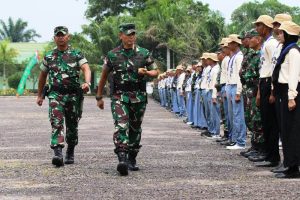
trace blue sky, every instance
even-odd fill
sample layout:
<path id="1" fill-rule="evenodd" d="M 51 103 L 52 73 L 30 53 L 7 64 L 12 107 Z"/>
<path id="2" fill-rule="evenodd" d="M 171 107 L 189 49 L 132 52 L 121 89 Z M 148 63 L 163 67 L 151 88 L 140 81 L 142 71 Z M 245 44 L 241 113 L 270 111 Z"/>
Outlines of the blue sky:
<path id="1" fill-rule="evenodd" d="M 53 36 L 53 29 L 55 26 L 62 25 L 69 27 L 70 32 L 81 32 L 81 25 L 90 23 L 85 18 L 84 13 L 87 7 L 86 0 L 9 0 L 7 1 L 3 1 L 0 8 L 0 18 L 6 22 L 9 16 L 10 16 L 15 20 L 19 18 L 23 20 L 28 22 L 28 27 L 36 30 L 42 37 L 36 40 L 39 42 L 44 42 L 52 40 Z M 201 1 L 210 4 L 210 9 L 215 10 L 219 10 L 226 20 L 229 23 L 231 12 L 245 2 L 247 2 L 250 0 L 203 0 Z M 278 0 L 281 2 L 291 6 L 300 6 L 300 0 Z"/>

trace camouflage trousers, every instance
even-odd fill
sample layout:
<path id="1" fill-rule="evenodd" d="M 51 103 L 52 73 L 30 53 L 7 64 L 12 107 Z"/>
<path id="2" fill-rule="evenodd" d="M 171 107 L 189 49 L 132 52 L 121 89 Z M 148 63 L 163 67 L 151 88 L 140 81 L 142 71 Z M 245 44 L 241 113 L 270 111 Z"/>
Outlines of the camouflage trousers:
<path id="1" fill-rule="evenodd" d="M 64 143 L 65 139 L 67 144 L 71 144 L 76 145 L 78 144 L 78 124 L 82 114 L 83 96 L 77 95 L 59 95 L 53 98 L 49 97 L 49 118 L 52 128 L 50 143 L 50 147 L 53 148 L 56 146 L 60 146 L 64 147 Z M 64 122 L 66 126 L 66 137 L 64 135 Z"/>
<path id="2" fill-rule="evenodd" d="M 246 88 L 248 89 L 244 89 L 245 107 L 245 119 L 248 130 L 253 133 L 252 134 L 251 139 L 251 143 L 254 148 L 260 149 L 264 142 L 263 132 L 262 127 L 261 116 L 259 108 L 256 105 L 256 96 L 253 92 L 253 88 Z"/>
<path id="3" fill-rule="evenodd" d="M 133 151 L 138 152 L 140 148 L 141 134 L 142 131 L 141 126 L 146 107 L 146 102 L 133 103 L 129 103 L 123 102 L 119 100 L 112 100 L 111 105 L 111 109 L 115 127 L 115 131 L 113 135 L 113 139 L 115 146 L 115 153 L 122 151 Z"/>

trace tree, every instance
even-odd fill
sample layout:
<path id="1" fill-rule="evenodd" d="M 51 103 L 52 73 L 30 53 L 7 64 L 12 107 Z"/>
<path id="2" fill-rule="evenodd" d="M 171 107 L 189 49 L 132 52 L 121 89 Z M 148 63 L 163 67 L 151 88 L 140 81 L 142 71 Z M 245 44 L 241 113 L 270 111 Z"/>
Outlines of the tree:
<path id="1" fill-rule="evenodd" d="M 27 22 L 21 21 L 23 20 L 19 18 L 16 22 L 13 21 L 11 17 L 9 17 L 7 25 L 3 20 L 0 20 L 0 26 L 1 24 L 0 33 L 0 40 L 7 39 L 8 39 L 12 42 L 24 42 L 35 41 L 34 38 L 37 37 L 41 37 L 40 35 L 36 33 L 36 31 L 32 29 L 26 30 L 27 25 L 28 26 Z"/>
<path id="2" fill-rule="evenodd" d="M 145 0 L 108 0 L 110 1 L 104 0 L 88 0 L 88 4 L 89 4 L 86 12 L 86 16 L 89 18 L 93 18 L 94 19 L 98 22 L 102 22 L 106 17 L 113 16 L 117 16 L 125 11 L 128 11 L 131 15 L 135 16 L 136 13 L 142 11 L 145 7 Z"/>
<path id="3" fill-rule="evenodd" d="M 21 78 L 22 77 L 22 73 L 16 73 L 8 77 L 8 84 L 10 88 L 12 88 L 17 89 Z"/>
<path id="4" fill-rule="evenodd" d="M 211 51 L 216 50 L 218 40 L 224 33 L 224 18 L 217 12 L 213 12 L 209 10 L 208 5 L 201 2 L 195 2 L 192 0 L 175 1 L 171 0 L 159 0 L 155 1 L 147 1 L 147 5 L 145 10 L 137 15 L 140 19 L 141 22 L 145 22 L 145 37 L 159 43 L 157 46 L 165 46 L 173 50 L 179 56 L 179 60 L 186 61 L 188 62 L 193 59 L 198 58 L 203 51 Z"/>
<path id="5" fill-rule="evenodd" d="M 232 22 L 228 27 L 228 32 L 233 33 L 239 33 L 243 31 L 247 31 L 254 27 L 252 23 L 254 21 L 261 15 L 265 15 L 263 14 L 269 15 L 273 17 L 277 14 L 282 13 L 287 13 L 293 16 L 293 21 L 299 24 L 300 22 L 300 7 L 291 7 L 281 3 L 276 0 L 265 0 L 265 1 L 261 3 L 257 1 L 245 3 L 243 4 L 232 13 L 231 18 Z"/>
<path id="6" fill-rule="evenodd" d="M 208 50 L 212 51 L 216 50 L 219 39 L 224 33 L 224 18 L 217 12 L 210 11 L 207 4 L 190 0 L 183 0 L 179 1 L 171 0 L 150 0 L 146 1 L 122 1 L 120 5 L 115 5 L 119 8 L 116 13 L 111 12 L 100 20 L 98 20 L 95 14 L 96 20 L 89 25 L 83 27 L 83 33 L 89 36 L 99 52 L 98 56 L 105 56 L 108 51 L 118 45 L 118 27 L 121 23 L 132 22 L 137 25 L 138 44 L 150 50 L 155 58 L 159 60 L 162 66 L 166 66 L 166 48 L 170 49 L 174 56 L 176 64 L 180 61 L 184 61 L 188 62 L 193 59 L 198 58 L 201 53 Z M 96 1 L 103 6 L 103 1 L 90 0 L 88 12 L 93 8 L 98 10 L 97 14 L 102 14 L 104 13 L 95 6 Z M 133 2 L 137 4 L 131 4 L 121 5 L 125 2 Z M 110 7 L 116 6 L 112 3 L 108 8 L 114 10 Z M 109 1 L 110 3 L 115 1 Z M 143 2 L 140 4 L 137 2 Z M 114 14 L 115 16 L 110 16 Z"/>
<path id="7" fill-rule="evenodd" d="M 2 40 L 4 41 L 0 41 L 0 73 L 2 74 L 4 82 L 5 85 L 6 83 L 6 78 L 15 72 L 15 67 L 16 67 L 14 63 L 15 63 L 14 59 L 16 58 L 17 54 L 18 54 L 16 50 L 11 48 L 8 48 L 8 46 L 10 42 L 7 40 Z"/>

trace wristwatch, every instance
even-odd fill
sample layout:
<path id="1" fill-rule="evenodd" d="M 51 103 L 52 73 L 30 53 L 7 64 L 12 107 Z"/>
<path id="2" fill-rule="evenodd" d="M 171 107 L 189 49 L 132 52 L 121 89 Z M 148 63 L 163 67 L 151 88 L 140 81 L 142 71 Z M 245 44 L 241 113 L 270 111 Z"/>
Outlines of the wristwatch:
<path id="1" fill-rule="evenodd" d="M 87 83 L 89 86 L 90 88 L 91 84 L 90 82 L 89 82 L 84 82 Z"/>
<path id="2" fill-rule="evenodd" d="M 104 96 L 97 96 L 95 97 L 97 101 L 101 100 L 103 97 Z"/>

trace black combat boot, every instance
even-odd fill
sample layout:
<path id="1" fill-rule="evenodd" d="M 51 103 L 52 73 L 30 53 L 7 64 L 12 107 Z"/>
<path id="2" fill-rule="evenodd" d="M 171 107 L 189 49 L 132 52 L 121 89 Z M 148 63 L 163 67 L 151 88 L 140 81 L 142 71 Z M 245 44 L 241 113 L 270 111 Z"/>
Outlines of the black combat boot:
<path id="1" fill-rule="evenodd" d="M 52 164 L 58 167 L 63 166 L 64 164 L 63 159 L 62 148 L 61 146 L 57 146 L 55 147 L 54 148 L 54 157 L 52 159 Z"/>
<path id="2" fill-rule="evenodd" d="M 65 162 L 65 164 L 73 164 L 74 162 L 74 153 L 75 145 L 71 144 L 69 144 L 66 151 Z"/>
<path id="3" fill-rule="evenodd" d="M 128 169 L 131 171 L 138 171 L 139 169 L 139 168 L 136 164 L 136 157 L 138 153 L 139 152 L 131 152 L 131 150 L 128 154 Z"/>
<path id="4" fill-rule="evenodd" d="M 124 176 L 128 175 L 128 170 L 127 157 L 126 152 L 118 152 L 118 158 L 119 162 L 117 166 L 117 171 L 121 174 L 119 175 Z"/>

